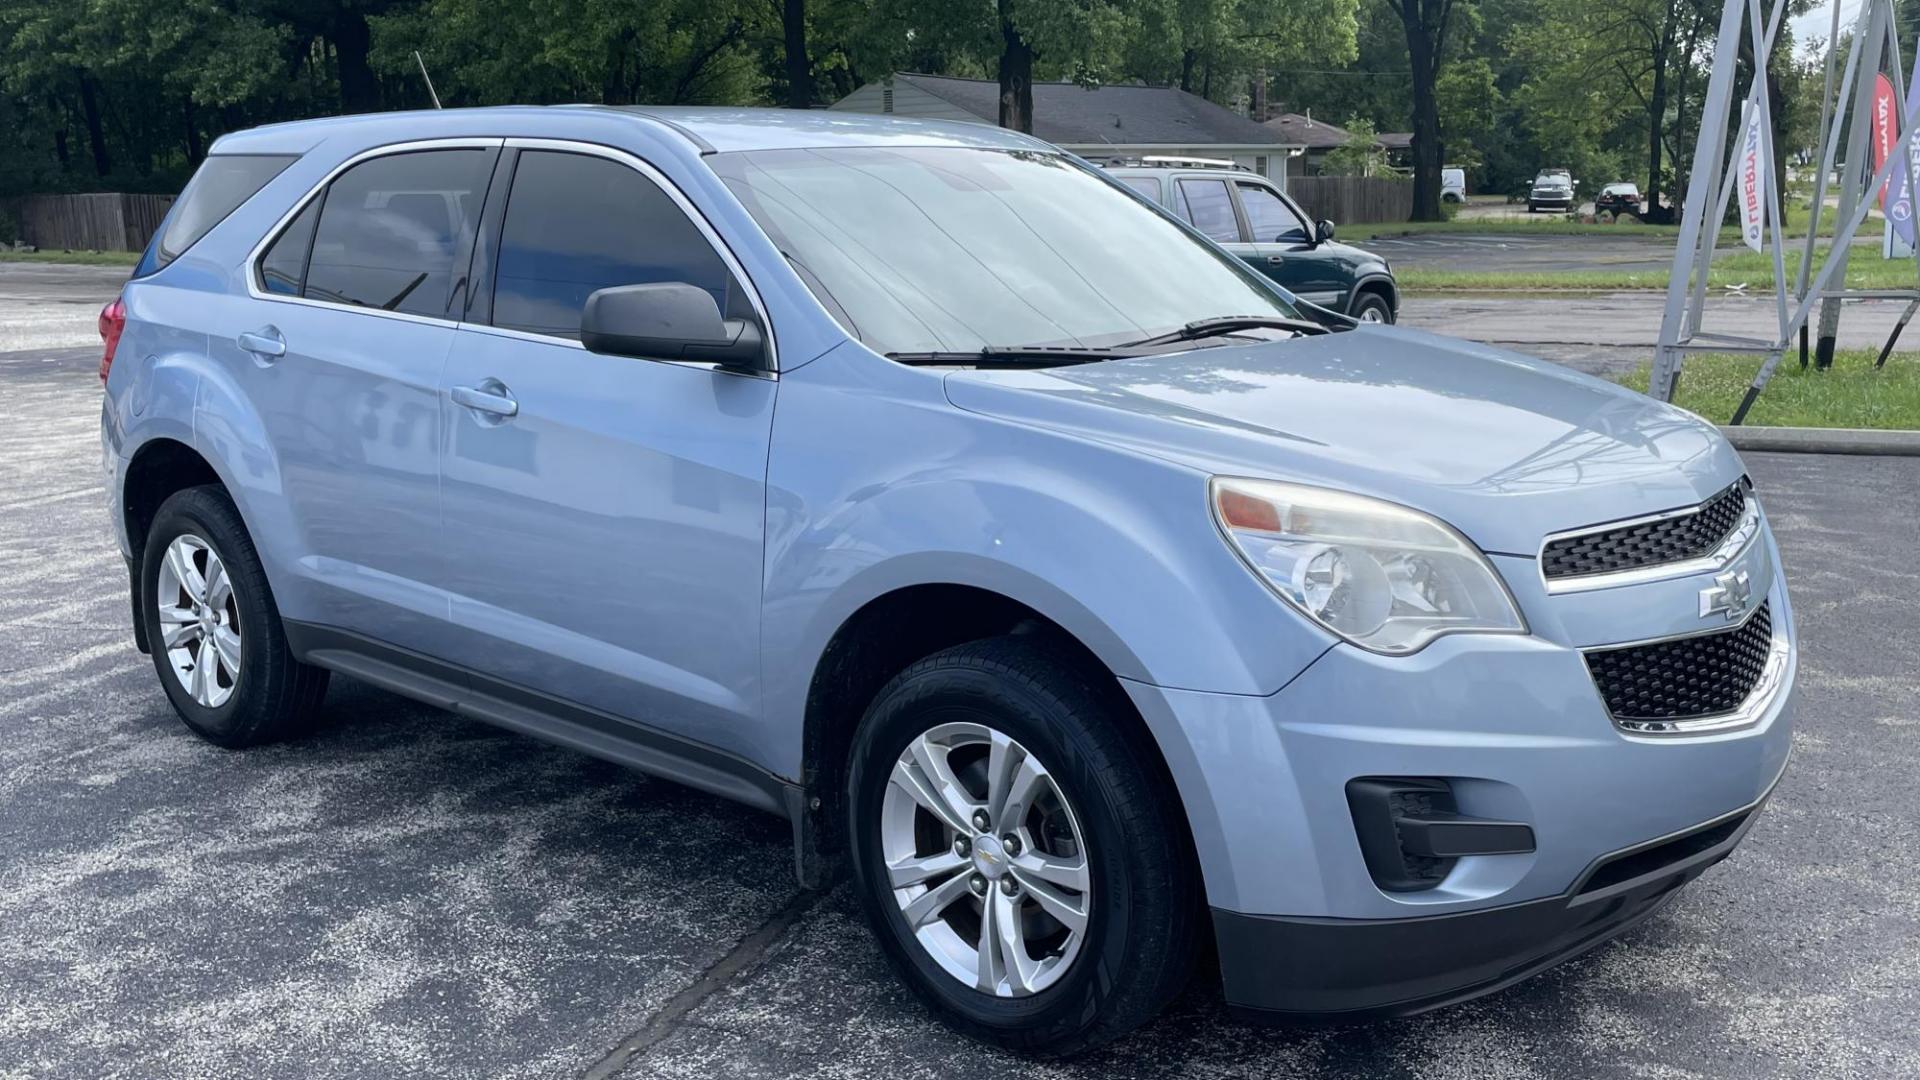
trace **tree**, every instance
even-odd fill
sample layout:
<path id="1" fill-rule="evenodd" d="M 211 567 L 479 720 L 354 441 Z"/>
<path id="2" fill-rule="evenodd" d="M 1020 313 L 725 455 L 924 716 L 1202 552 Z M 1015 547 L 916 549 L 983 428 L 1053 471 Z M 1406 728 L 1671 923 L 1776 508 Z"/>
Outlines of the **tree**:
<path id="1" fill-rule="evenodd" d="M 880 15 L 905 30 L 899 50 L 929 50 L 945 57 L 954 73 L 992 71 L 999 84 L 998 122 L 1004 127 L 1031 133 L 1033 126 L 1032 85 L 1036 75 L 1071 78 L 1086 85 L 1098 84 L 1118 67 L 1121 51 L 1135 21 L 1119 0 L 879 0 Z"/>
<path id="2" fill-rule="evenodd" d="M 1441 175 L 1445 157 L 1438 107 L 1438 87 L 1455 0 L 1383 0 L 1402 21 L 1407 47 L 1411 93 L 1412 142 L 1414 170 L 1412 221 L 1433 221 L 1443 219 L 1440 205 Z"/>
<path id="3" fill-rule="evenodd" d="M 615 105 L 642 103 L 675 104 L 740 103 L 756 99 L 766 81 L 749 48 L 749 39 L 768 33 L 772 12 L 762 3 L 697 0 L 433 0 L 430 6 L 375 19 L 374 67 L 396 79 L 416 79 L 412 51 L 422 51 L 447 102 L 466 105 L 592 101 Z"/>
<path id="4" fill-rule="evenodd" d="M 1376 131 L 1371 121 L 1361 116 L 1348 121 L 1346 128 L 1350 136 L 1343 144 L 1328 152 L 1322 161 L 1321 170 L 1324 175 L 1353 176 L 1374 176 L 1384 171 L 1386 166 L 1384 150 L 1379 143 Z"/>
<path id="5" fill-rule="evenodd" d="M 1138 0 L 1129 10 L 1131 21 L 1121 60 L 1123 71 L 1152 83 L 1175 85 L 1186 91 L 1231 104 L 1253 80 L 1298 67 L 1321 67 L 1349 62 L 1355 58 L 1357 0 Z"/>

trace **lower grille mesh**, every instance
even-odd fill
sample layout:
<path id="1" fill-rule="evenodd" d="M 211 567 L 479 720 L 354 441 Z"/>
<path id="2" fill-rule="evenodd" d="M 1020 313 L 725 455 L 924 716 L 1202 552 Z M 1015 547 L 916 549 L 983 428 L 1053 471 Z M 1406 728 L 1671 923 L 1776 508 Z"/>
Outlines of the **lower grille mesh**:
<path id="1" fill-rule="evenodd" d="M 1771 648 L 1772 634 L 1769 606 L 1764 603 L 1740 627 L 1662 642 L 1587 652 L 1585 660 L 1611 714 L 1616 720 L 1686 720 L 1734 711 L 1747 699 L 1762 676 Z"/>

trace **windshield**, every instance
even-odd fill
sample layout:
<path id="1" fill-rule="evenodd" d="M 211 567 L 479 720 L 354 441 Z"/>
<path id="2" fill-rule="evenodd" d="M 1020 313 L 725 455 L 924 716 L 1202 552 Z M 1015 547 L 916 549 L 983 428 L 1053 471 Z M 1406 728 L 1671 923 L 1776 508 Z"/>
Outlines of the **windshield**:
<path id="1" fill-rule="evenodd" d="M 1108 346 L 1169 332 L 1196 321 L 1232 314 L 1298 319 L 1301 315 L 1255 273 L 1093 172 L 1058 154 L 984 149 L 859 147 L 726 153 L 707 158 L 822 301 L 861 342 L 881 353 L 954 352 L 1029 345 Z"/>

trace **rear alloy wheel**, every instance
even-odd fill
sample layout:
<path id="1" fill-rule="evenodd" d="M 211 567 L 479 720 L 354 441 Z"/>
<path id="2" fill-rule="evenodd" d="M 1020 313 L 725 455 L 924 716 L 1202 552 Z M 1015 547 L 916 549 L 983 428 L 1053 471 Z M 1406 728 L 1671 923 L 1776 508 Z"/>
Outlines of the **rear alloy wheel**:
<path id="1" fill-rule="evenodd" d="M 178 685 L 198 704 L 211 710 L 222 706 L 231 696 L 240 677 L 243 640 L 238 598 L 224 564 L 205 538 L 188 533 L 173 538 L 163 555 L 156 587 L 156 613 L 161 629 L 161 647 Z"/>
<path id="2" fill-rule="evenodd" d="M 1177 794 L 1117 684 L 1089 661 L 1038 635 L 1020 634 L 956 646 L 917 662 L 882 688 L 856 731 L 849 764 L 847 819 L 856 890 L 889 959 L 912 989 L 952 1026 L 977 1038 L 1046 1056 L 1074 1053 L 1118 1037 L 1152 1017 L 1186 983 L 1205 913 Z"/>
<path id="3" fill-rule="evenodd" d="M 205 485 L 177 492 L 160 505 L 147 534 L 142 555 L 140 612 L 156 671 L 174 708 L 189 727 L 206 740 L 232 749 L 279 739 L 300 730 L 319 709 L 329 673 L 293 658 L 263 567 L 238 512 L 224 489 Z"/>

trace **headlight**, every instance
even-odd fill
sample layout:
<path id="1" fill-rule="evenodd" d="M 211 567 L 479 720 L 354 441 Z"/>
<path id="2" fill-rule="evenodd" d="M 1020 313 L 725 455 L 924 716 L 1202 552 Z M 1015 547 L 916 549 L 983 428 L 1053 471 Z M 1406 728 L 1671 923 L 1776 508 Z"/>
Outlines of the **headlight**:
<path id="1" fill-rule="evenodd" d="M 1401 505 L 1320 488 L 1263 480 L 1217 477 L 1211 481 L 1211 505 L 1221 532 L 1252 569 L 1286 602 L 1338 636 L 1369 650 L 1389 654 L 1412 654 L 1441 634 L 1457 632 L 1526 633 L 1526 626 L 1503 582 L 1478 549 L 1443 521 Z"/>

